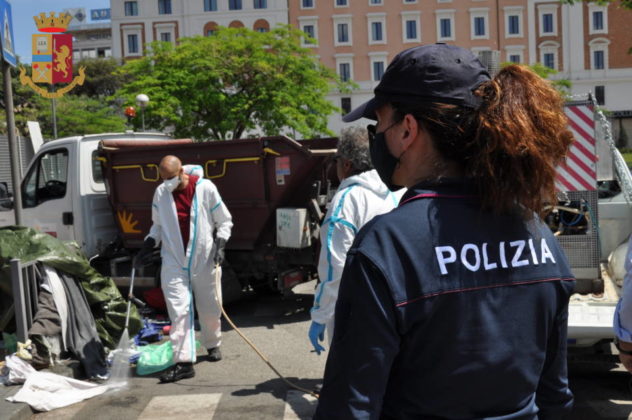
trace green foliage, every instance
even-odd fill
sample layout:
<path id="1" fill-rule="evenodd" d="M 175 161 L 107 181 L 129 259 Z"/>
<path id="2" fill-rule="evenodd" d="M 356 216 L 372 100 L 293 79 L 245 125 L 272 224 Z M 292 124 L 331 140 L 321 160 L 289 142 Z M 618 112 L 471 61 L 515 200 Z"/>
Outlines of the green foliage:
<path id="1" fill-rule="evenodd" d="M 73 64 L 73 77 L 77 76 L 78 71 L 81 66 L 85 67 L 85 71 L 86 77 L 83 85 L 76 87 L 68 93 L 79 97 L 83 95 L 95 98 L 98 97 L 107 97 L 113 95 L 126 81 L 124 75 L 115 71 L 119 66 L 118 62 L 112 58 L 87 58 Z"/>
<path id="2" fill-rule="evenodd" d="M 332 134 L 327 128 L 327 116 L 338 110 L 326 97 L 333 86 L 346 93 L 353 85 L 341 82 L 333 71 L 323 66 L 308 48 L 301 47 L 302 32 L 289 26 L 280 26 L 268 32 L 262 33 L 244 28 L 221 28 L 211 37 L 181 38 L 177 46 L 167 43 L 152 43 L 144 58 L 127 62 L 120 72 L 133 78 L 117 93 L 133 106 L 135 95 L 145 92 L 150 98 L 145 117 L 147 127 L 162 130 L 173 129 L 175 137 L 189 137 L 199 140 L 240 138 L 248 131 L 258 127 L 267 135 L 278 135 L 285 129 L 294 130 L 304 137 L 315 137 L 321 134 Z M 135 118 L 134 125 L 140 125 L 140 118 Z"/>
<path id="3" fill-rule="evenodd" d="M 125 130 L 125 119 L 117 113 L 113 107 L 109 106 L 99 99 L 82 96 L 67 95 L 56 100 L 57 130 L 59 138 L 69 136 L 113 132 L 121 132 Z M 38 120 L 40 124 L 42 133 L 45 138 L 53 138 L 52 109 L 51 99 L 40 98 Z"/>
<path id="4" fill-rule="evenodd" d="M 581 3 L 583 1 L 587 3 L 593 2 L 599 5 L 604 5 L 617 2 L 617 0 L 599 0 L 595 1 L 591 0 L 561 0 L 559 1 L 563 4 L 568 4 L 572 5 L 577 3 Z M 632 0 L 619 0 L 621 7 L 628 9 L 632 9 Z"/>
<path id="5" fill-rule="evenodd" d="M 21 85 L 19 81 L 19 69 L 11 69 L 14 113 L 16 127 L 21 136 L 28 136 L 27 125 L 27 121 L 36 121 L 39 112 L 38 103 L 39 97 L 30 87 Z M 7 134 L 6 125 L 6 107 L 4 97 L 4 80 L 0 84 L 0 105 L 2 109 L 0 113 L 0 132 L 3 136 Z"/>
<path id="6" fill-rule="evenodd" d="M 558 73 L 558 71 L 550 68 L 540 63 L 535 63 L 526 67 L 528 67 L 537 74 L 544 79 L 548 79 L 555 88 L 565 97 L 569 95 L 571 90 L 572 84 L 569 80 L 565 79 L 554 80 L 550 80 L 549 77 L 554 75 Z M 501 67 L 505 67 L 515 63 L 507 62 L 501 63 Z"/>

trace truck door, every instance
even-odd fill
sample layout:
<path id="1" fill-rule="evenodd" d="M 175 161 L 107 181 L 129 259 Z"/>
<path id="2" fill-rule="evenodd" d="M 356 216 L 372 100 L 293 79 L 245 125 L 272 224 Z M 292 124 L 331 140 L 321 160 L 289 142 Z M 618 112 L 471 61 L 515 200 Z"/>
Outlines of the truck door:
<path id="1" fill-rule="evenodd" d="M 25 225 L 50 234 L 62 240 L 74 240 L 74 226 L 72 200 L 73 187 L 69 182 L 69 151 L 67 147 L 61 147 L 41 153 L 36 161 L 30 168 L 22 183 L 23 221 Z"/>

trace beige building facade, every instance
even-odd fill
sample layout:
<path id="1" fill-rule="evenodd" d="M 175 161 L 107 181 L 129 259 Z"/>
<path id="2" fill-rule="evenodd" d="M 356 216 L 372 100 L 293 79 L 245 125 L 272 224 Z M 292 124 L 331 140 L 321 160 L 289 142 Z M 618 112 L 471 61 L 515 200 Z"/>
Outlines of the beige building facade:
<path id="1" fill-rule="evenodd" d="M 388 64 L 400 50 L 422 44 L 444 42 L 468 48 L 475 52 L 488 51 L 498 55 L 500 61 L 532 64 L 539 62 L 560 72 L 554 77 L 571 81 L 573 95 L 592 94 L 600 105 L 613 112 L 615 137 L 630 124 L 628 137 L 632 138 L 632 56 L 627 52 L 632 45 L 632 33 L 629 29 L 632 11 L 621 8 L 618 2 L 603 5 L 581 2 L 571 6 L 551 0 L 111 0 L 112 55 L 120 60 L 141 57 L 148 43 L 157 40 L 174 42 L 181 37 L 211 34 L 219 26 L 244 27 L 265 31 L 279 24 L 290 23 L 312 36 L 312 40 L 304 39 L 304 45 L 312 49 L 322 63 L 333 69 L 344 79 L 355 81 L 358 86 L 351 94 L 331 93 L 329 99 L 345 112 L 369 99 Z M 329 117 L 329 128 L 336 133 L 344 126 L 341 113 Z"/>
<path id="2" fill-rule="evenodd" d="M 557 1 L 522 0 L 289 0 L 289 22 L 313 37 L 313 42 L 305 41 L 324 64 L 337 71 L 341 77 L 354 81 L 359 86 L 351 95 L 332 92 L 329 98 L 346 112 L 372 97 L 372 92 L 388 64 L 399 51 L 416 45 L 440 42 L 458 45 L 476 52 L 485 51 L 498 51 L 500 61 L 532 64 L 539 62 L 560 72 L 554 77 L 571 80 L 573 86 L 571 94 L 593 94 L 601 105 L 612 111 L 632 110 L 632 104 L 628 100 L 632 95 L 632 55 L 626 53 L 632 45 L 632 33 L 629 29 L 632 11 L 621 9 L 619 3 L 600 5 L 592 3 L 581 3 L 571 6 L 561 4 Z M 330 117 L 330 129 L 337 131 L 344 127 L 339 114 Z"/>
<path id="3" fill-rule="evenodd" d="M 200 35 L 210 35 L 218 26 L 237 27 L 245 27 L 261 31 L 266 31 L 278 24 L 288 24 L 287 0 L 111 0 L 112 32 L 112 40 L 113 56 L 120 59 L 134 59 L 142 56 L 148 44 L 154 41 L 176 42 L 178 38 Z"/>

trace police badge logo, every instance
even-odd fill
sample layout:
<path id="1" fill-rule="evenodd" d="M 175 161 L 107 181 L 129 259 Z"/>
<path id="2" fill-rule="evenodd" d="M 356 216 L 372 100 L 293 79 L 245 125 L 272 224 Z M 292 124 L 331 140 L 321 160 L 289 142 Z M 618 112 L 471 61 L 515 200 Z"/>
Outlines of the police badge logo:
<path id="1" fill-rule="evenodd" d="M 64 34 L 72 18 L 70 14 L 64 13 L 59 16 L 54 12 L 50 12 L 49 16 L 43 13 L 33 17 L 40 33 L 32 35 L 32 76 L 27 76 L 25 67 L 20 67 L 20 82 L 24 85 L 28 85 L 40 95 L 47 98 L 59 98 L 78 85 L 83 85 L 85 78 L 85 67 L 80 67 L 77 75 L 73 80 L 72 73 L 72 35 Z M 35 83 L 46 83 L 52 85 L 59 83 L 67 83 L 68 85 L 56 91 L 51 92 Z"/>

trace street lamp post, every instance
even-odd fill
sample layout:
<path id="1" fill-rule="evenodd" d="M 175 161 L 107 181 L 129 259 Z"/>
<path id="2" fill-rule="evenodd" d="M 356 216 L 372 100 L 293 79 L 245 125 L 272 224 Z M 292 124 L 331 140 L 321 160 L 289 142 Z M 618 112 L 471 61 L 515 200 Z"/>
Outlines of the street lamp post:
<path id="1" fill-rule="evenodd" d="M 144 115 L 145 111 L 144 111 L 149 101 L 149 97 L 145 94 L 140 94 L 136 96 L 136 103 L 141 109 L 142 127 L 143 133 L 145 130 L 145 120 Z"/>

